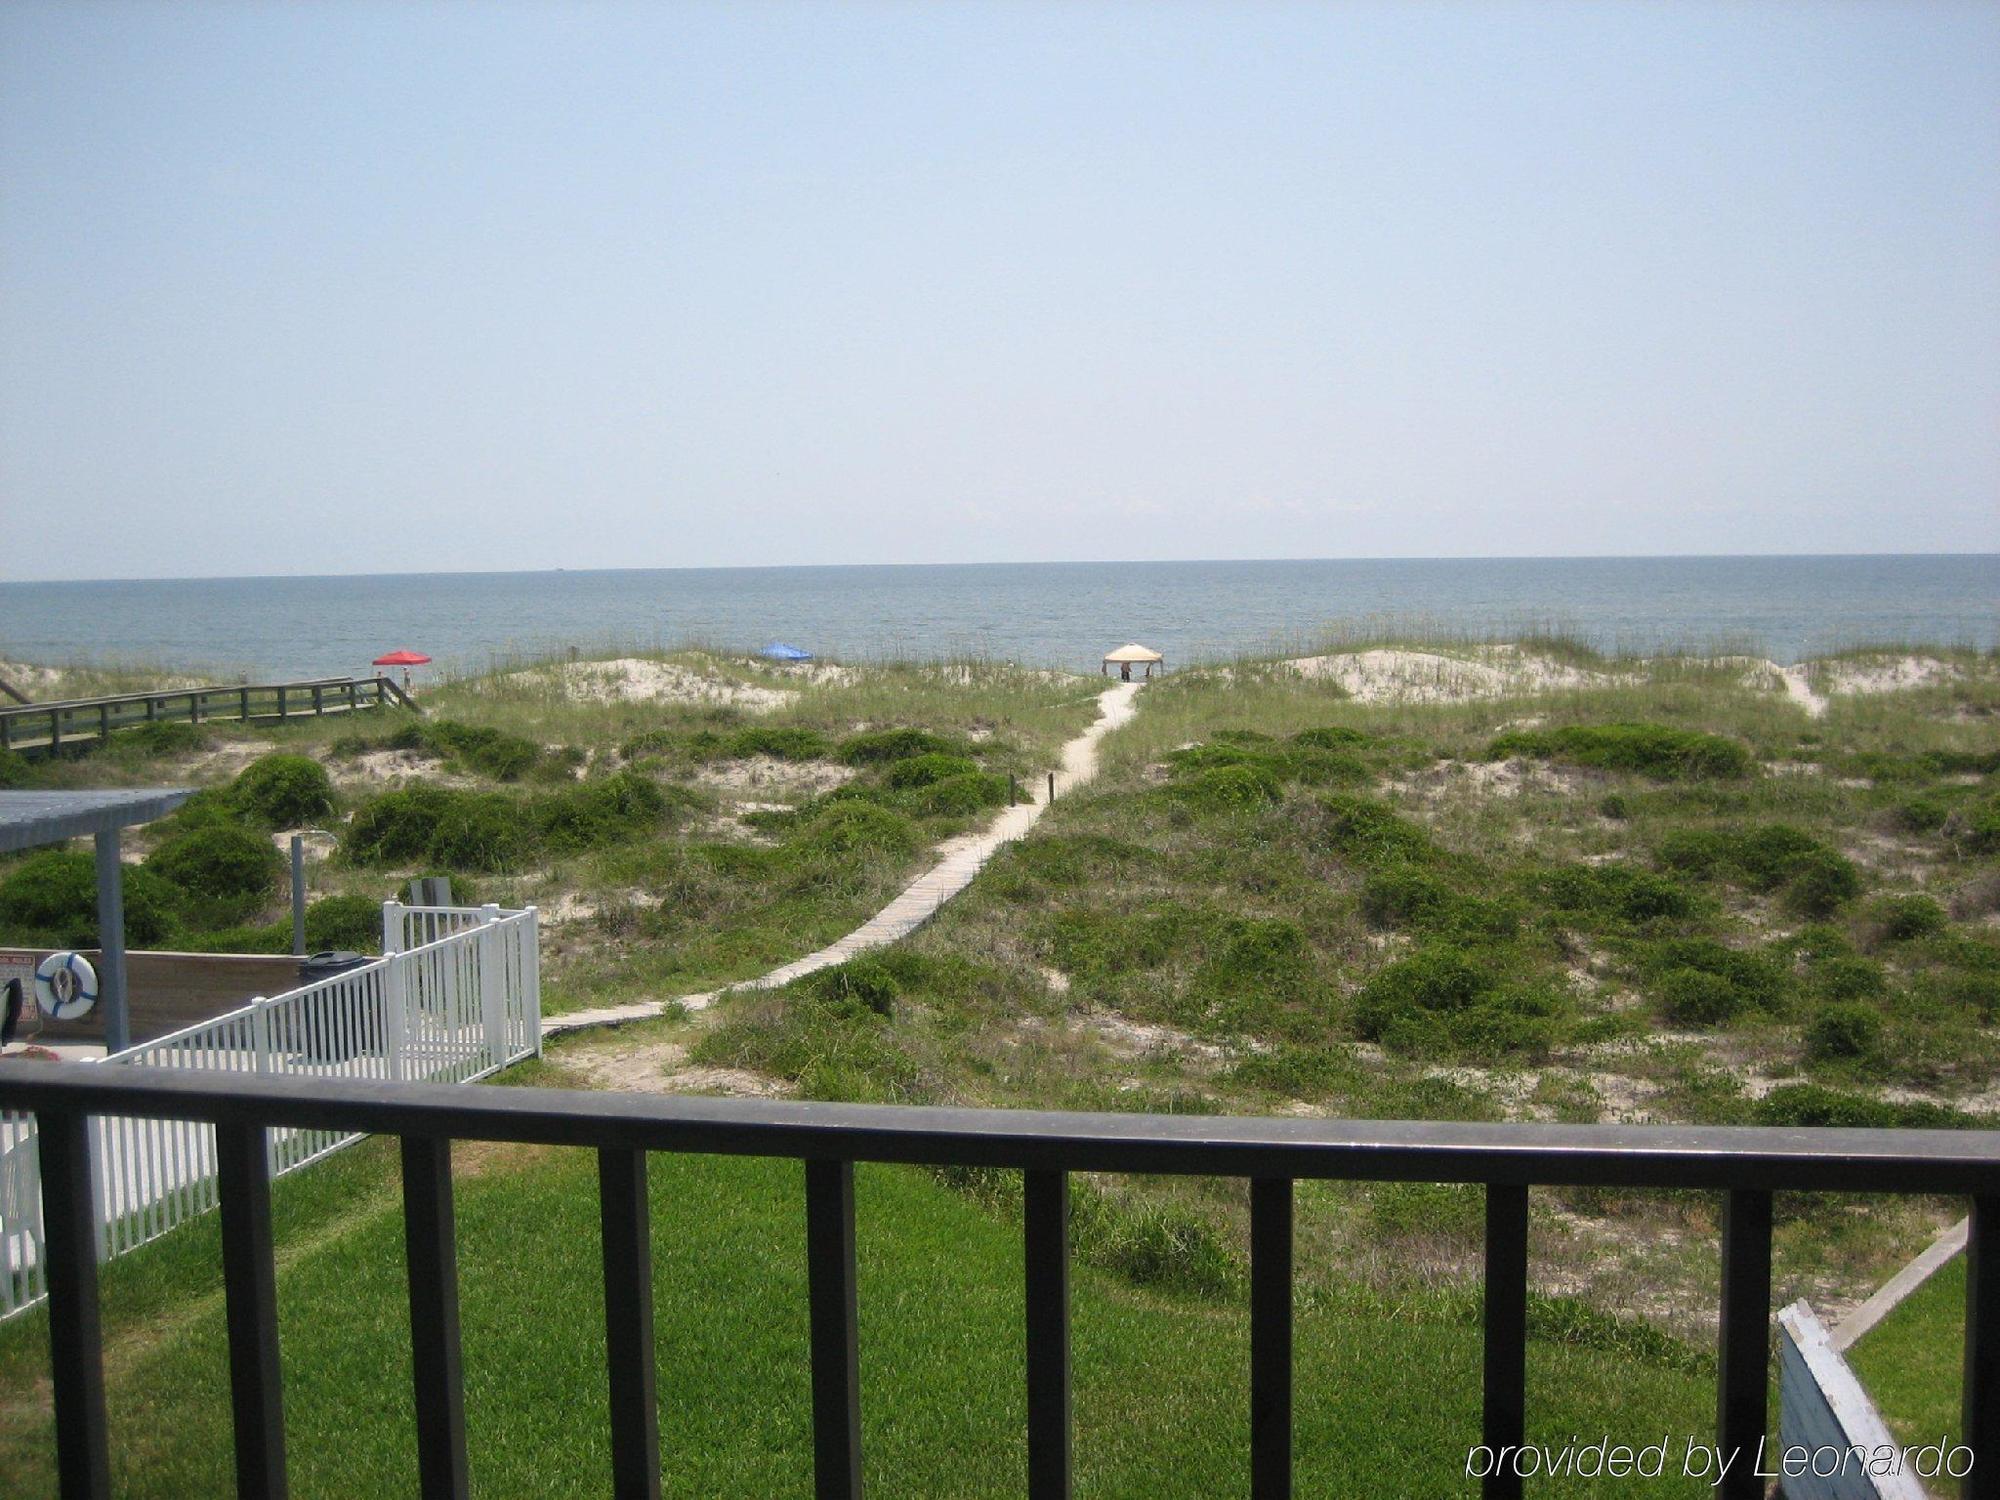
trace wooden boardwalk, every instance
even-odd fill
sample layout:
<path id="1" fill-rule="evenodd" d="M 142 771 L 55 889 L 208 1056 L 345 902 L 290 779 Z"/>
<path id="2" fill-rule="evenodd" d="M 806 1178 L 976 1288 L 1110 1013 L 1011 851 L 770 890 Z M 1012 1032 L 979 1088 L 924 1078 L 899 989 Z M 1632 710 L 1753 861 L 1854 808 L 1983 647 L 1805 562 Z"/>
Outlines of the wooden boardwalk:
<path id="1" fill-rule="evenodd" d="M 281 683 L 196 687 L 0 707 L 0 749 L 55 752 L 67 746 L 106 741 L 116 732 L 152 723 L 272 720 L 362 711 L 395 703 L 421 713 L 409 695 L 390 678 L 376 677 L 316 679 Z"/>
<path id="2" fill-rule="evenodd" d="M 1004 810 L 984 829 L 949 840 L 936 848 L 937 862 L 864 923 L 826 947 L 755 978 L 705 993 L 544 1017 L 543 1037 L 658 1017 L 677 1007 L 690 1011 L 706 1010 L 721 995 L 739 991 L 775 988 L 906 937 L 967 886 L 1001 847 L 1026 835 L 1047 809 L 1046 791 L 1037 784 L 1032 801 Z M 1099 694 L 1099 717 L 1084 733 L 1064 746 L 1055 781 L 1058 796 L 1090 780 L 1096 775 L 1098 745 L 1104 736 L 1132 719 L 1141 682 L 1119 683 Z"/>

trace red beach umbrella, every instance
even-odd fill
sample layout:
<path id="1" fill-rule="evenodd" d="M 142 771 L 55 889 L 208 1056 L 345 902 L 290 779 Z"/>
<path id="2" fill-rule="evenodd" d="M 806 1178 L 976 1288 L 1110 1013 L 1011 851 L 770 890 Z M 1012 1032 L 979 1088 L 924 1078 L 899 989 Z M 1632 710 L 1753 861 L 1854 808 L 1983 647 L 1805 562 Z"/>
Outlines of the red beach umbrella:
<path id="1" fill-rule="evenodd" d="M 432 659 L 427 655 L 405 648 L 374 658 L 373 665 L 382 666 L 411 666 L 429 664 Z"/>

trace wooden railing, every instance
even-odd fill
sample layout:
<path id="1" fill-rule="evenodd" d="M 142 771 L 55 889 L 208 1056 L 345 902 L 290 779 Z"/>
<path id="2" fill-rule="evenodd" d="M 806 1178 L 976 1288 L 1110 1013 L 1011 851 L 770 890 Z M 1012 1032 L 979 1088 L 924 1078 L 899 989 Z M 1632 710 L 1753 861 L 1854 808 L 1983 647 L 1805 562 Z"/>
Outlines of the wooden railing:
<path id="1" fill-rule="evenodd" d="M 407 692 L 387 676 L 313 679 L 281 683 L 194 687 L 0 707 L 0 749 L 58 751 L 66 745 L 107 740 L 115 732 L 151 723 L 269 720 L 357 711 L 394 704 L 422 712 Z"/>
<path id="2" fill-rule="evenodd" d="M 1067 1497 L 1072 1473 L 1068 1216 L 1070 1172 L 1199 1174 L 1248 1178 L 1251 1190 L 1248 1441 L 1254 1497 L 1292 1494 L 1293 1191 L 1297 1178 L 1478 1183 L 1486 1188 L 1483 1446 L 1517 1452 L 1525 1436 L 1528 1193 L 1542 1184 L 1698 1189 L 1724 1193 L 1717 1446 L 1737 1456 L 1715 1493 L 1738 1500 L 1764 1493 L 1754 1460 L 1765 1440 L 1771 1342 L 1771 1234 L 1774 1191 L 1952 1194 L 1971 1197 L 1962 1444 L 1974 1457 L 1961 1494 L 1974 1500 L 2000 1495 L 2000 1132 L 1444 1123 L 1147 1116 L 852 1105 L 246 1076 L 0 1061 L 0 1109 L 33 1112 L 38 1122 L 47 1238 L 53 1409 L 62 1494 L 75 1500 L 109 1493 L 109 1466 L 88 1120 L 105 1115 L 206 1122 L 217 1131 L 223 1263 L 239 1495 L 283 1495 L 286 1473 L 268 1145 L 271 1130 L 367 1131 L 400 1137 L 419 1470 L 425 1496 L 465 1496 L 468 1476 L 451 1164 L 454 1139 L 594 1147 L 599 1166 L 613 1493 L 650 1498 L 661 1490 L 646 1152 L 784 1156 L 804 1161 L 814 1466 L 818 1496 L 855 1497 L 862 1483 L 853 1171 L 857 1161 L 1018 1169 L 1025 1175 L 1027 1490 L 1032 1497 Z M 1520 1474 L 1498 1464 L 1481 1479 L 1486 1496 L 1519 1495 Z"/>

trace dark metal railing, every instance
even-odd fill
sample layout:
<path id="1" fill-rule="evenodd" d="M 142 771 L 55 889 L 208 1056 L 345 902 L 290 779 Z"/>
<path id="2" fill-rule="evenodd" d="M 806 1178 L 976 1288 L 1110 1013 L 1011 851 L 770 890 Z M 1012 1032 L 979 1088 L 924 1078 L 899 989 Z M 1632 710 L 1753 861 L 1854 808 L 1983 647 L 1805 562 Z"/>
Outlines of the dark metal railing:
<path id="1" fill-rule="evenodd" d="M 157 722 L 252 721 L 351 712 L 397 704 L 416 711 L 416 702 L 396 683 L 386 676 L 314 679 L 280 683 L 198 687 L 102 696 L 0 707 L 0 749 L 56 751 L 67 745 L 106 740 L 117 731 Z"/>
<path id="2" fill-rule="evenodd" d="M 1069 1495 L 1071 1470 L 1068 1172 L 1219 1174 L 1251 1182 L 1249 1438 L 1253 1495 L 1289 1496 L 1292 1484 L 1293 1183 L 1300 1178 L 1478 1183 L 1487 1189 L 1482 1442 L 1492 1450 L 1524 1441 L 1529 1188 L 1548 1184 L 1720 1190 L 1724 1195 L 1717 1443 L 1742 1455 L 1717 1493 L 1745 1497 L 1763 1493 L 1752 1463 L 1765 1436 L 1770 1349 L 1771 1195 L 1780 1190 L 1968 1195 L 1973 1200 L 1967 1286 L 1963 1444 L 1976 1455 L 1965 1496 L 2000 1495 L 2000 1365 L 2000 1132 L 1524 1125 L 1144 1116 L 848 1105 L 230 1076 L 0 1062 L 0 1107 L 35 1112 L 40 1124 L 58 1463 L 65 1497 L 108 1493 L 107 1438 L 86 1116 L 112 1114 L 212 1122 L 218 1131 L 223 1260 L 239 1494 L 281 1496 L 286 1487 L 266 1133 L 272 1126 L 395 1134 L 401 1142 L 419 1464 L 425 1496 L 464 1496 L 467 1470 L 450 1157 L 454 1139 L 595 1147 L 599 1162 L 614 1493 L 655 1497 L 660 1484 L 645 1153 L 654 1151 L 787 1157 L 804 1161 L 814 1461 L 819 1496 L 857 1496 L 861 1472 L 853 1178 L 857 1161 L 1008 1168 L 1024 1171 L 1028 1492 L 1037 1498 Z M 1487 1496 L 1519 1494 L 1521 1479 L 1504 1469 L 1483 1480 Z"/>

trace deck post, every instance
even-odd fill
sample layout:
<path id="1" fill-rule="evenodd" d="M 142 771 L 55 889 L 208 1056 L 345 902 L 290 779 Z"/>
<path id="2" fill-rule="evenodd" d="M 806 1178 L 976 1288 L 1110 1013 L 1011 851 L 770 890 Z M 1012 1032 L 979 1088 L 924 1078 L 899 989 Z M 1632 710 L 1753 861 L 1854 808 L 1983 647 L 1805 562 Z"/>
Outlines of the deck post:
<path id="1" fill-rule="evenodd" d="M 2000 1196 L 1975 1196 L 1972 1201 L 1966 1251 L 1966 1290 L 1963 1361 L 1961 1442 L 1975 1454 L 1973 1467 L 1963 1480 L 1960 1494 L 1966 1500 L 2000 1500 Z"/>
<path id="2" fill-rule="evenodd" d="M 1066 1500 L 1071 1492 L 1071 1442 L 1072 1422 L 1069 1275 L 1068 1271 L 1069 1179 L 1065 1171 L 1031 1169 L 1024 1173 L 1024 1241 L 1026 1338 L 1028 1493 L 1033 1500 Z"/>
<path id="3" fill-rule="evenodd" d="M 59 1493 L 64 1500 L 105 1500 L 111 1495 L 98 1273 L 98 1240 L 92 1152 L 86 1118 L 80 1112 L 45 1110 L 37 1113 L 37 1143 L 43 1198 L 49 1315 L 49 1340 Z"/>
<path id="4" fill-rule="evenodd" d="M 1766 1435 L 1770 1347 L 1770 1291 L 1773 1194 L 1766 1189 L 1732 1189 L 1726 1192 L 1722 1224 L 1721 1306 L 1718 1333 L 1719 1359 L 1717 1445 L 1722 1456 L 1735 1455 L 1733 1464 L 1718 1483 L 1716 1492 L 1724 1500 L 1761 1500 L 1765 1487 L 1755 1472 Z"/>
<path id="5" fill-rule="evenodd" d="M 815 1463 L 815 1493 L 819 1500 L 858 1500 L 862 1492 L 854 1210 L 854 1169 L 852 1161 L 809 1159 L 805 1162 L 811 1383 Z"/>
<path id="6" fill-rule="evenodd" d="M 106 1053 L 114 1055 L 131 1046 L 127 997 L 120 830 L 113 828 L 95 834 L 95 856 L 100 948 L 99 1003 L 103 1007 Z"/>

